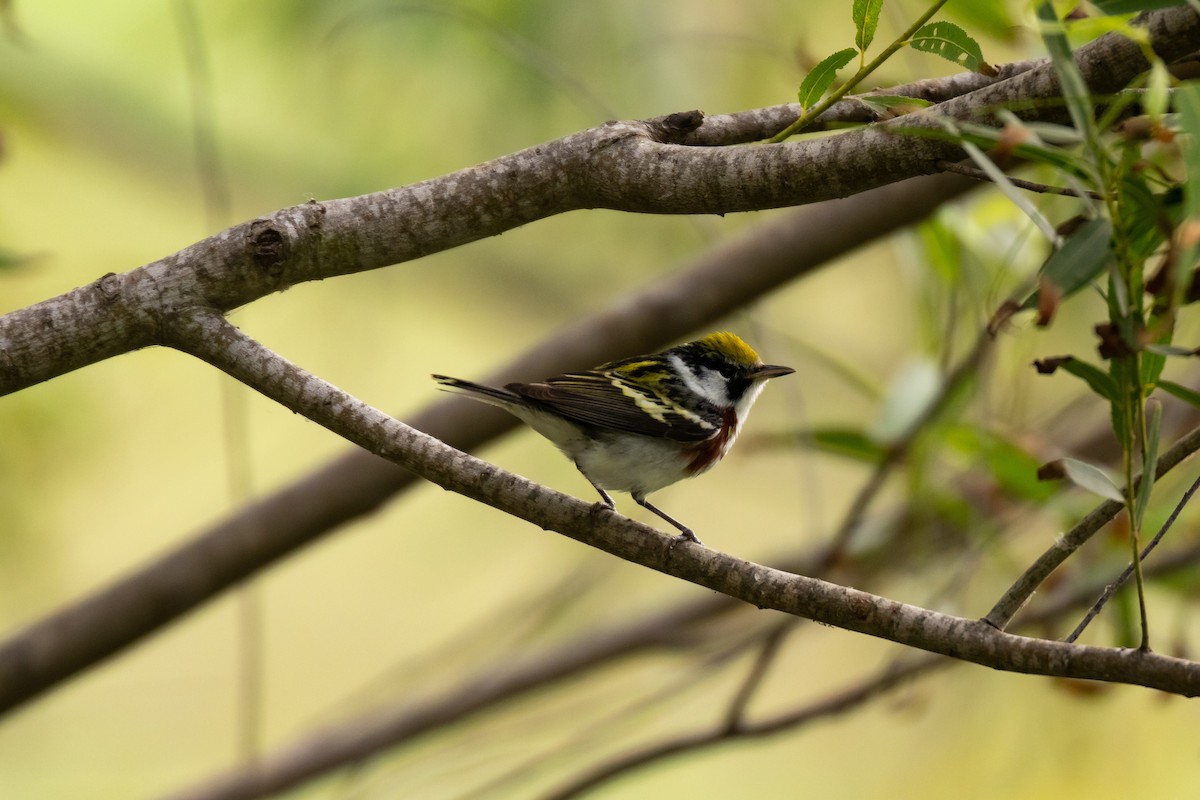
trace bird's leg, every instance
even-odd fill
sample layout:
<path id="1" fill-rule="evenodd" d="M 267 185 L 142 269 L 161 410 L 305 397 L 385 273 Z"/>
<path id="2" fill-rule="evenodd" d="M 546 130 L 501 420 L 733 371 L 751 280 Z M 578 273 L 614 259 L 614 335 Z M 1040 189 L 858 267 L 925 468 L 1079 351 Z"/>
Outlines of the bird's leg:
<path id="1" fill-rule="evenodd" d="M 637 503 L 666 521 L 678 529 L 680 533 L 677 539 L 694 543 L 703 546 L 703 544 L 695 535 L 692 530 L 675 519 L 662 511 L 652 504 L 642 495 L 634 493 L 633 498 Z"/>
<path id="2" fill-rule="evenodd" d="M 601 496 L 603 504 L 607 506 L 611 510 L 616 510 L 615 502 L 609 494 L 584 473 L 580 470 L 581 474 L 586 478 Z"/>

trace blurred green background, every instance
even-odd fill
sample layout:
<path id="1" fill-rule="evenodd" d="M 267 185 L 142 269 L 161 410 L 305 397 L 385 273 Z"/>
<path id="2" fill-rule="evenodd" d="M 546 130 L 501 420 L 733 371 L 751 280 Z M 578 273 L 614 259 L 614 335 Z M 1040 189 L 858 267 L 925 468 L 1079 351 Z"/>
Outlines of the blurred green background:
<path id="1" fill-rule="evenodd" d="M 213 122 L 231 202 L 227 220 L 207 214 L 197 171 L 181 2 L 110 2 L 12 2 L 0 46 L 0 247 L 28 260 L 0 271 L 0 313 L 168 255 L 219 228 L 306 200 L 351 196 L 436 176 L 604 122 L 698 108 L 714 114 L 786 102 L 811 63 L 854 40 L 848 2 L 336 2 L 207 0 L 194 6 L 213 93 Z M 356 709 L 434 692 L 506 655 L 504 646 L 537 646 L 702 592 L 427 486 L 285 562 L 255 582 L 263 652 L 261 745 L 268 751 Z M 347 447 L 333 435 L 237 386 L 247 432 L 226 437 L 227 378 L 177 352 L 147 350 L 102 363 L 0 400 L 0 631 L 11 632 L 173 548 L 238 505 L 229 488 L 230 459 L 249 458 L 252 492 L 265 493 L 305 474 Z M 1050 681 L 960 666 L 898 691 L 862 709 L 770 740 L 746 742 L 670 762 L 606 788 L 603 797 L 1180 797 L 1200 792 L 1196 705 L 1127 687 L 1080 695 Z M 693 218 L 574 212 L 417 262 L 294 288 L 234 313 L 234 322 L 281 354 L 369 403 L 403 417 L 436 399 L 429 372 L 477 377 L 558 329 L 781 212 Z M 931 275 L 911 234 L 865 249 L 726 321 L 773 362 L 797 366 L 801 377 L 768 388 L 747 434 L 832 422 L 871 427 L 881 400 L 846 381 L 813 348 L 860 372 L 882 392 L 904 364 L 959 353 L 975 327 L 1039 261 L 1020 221 L 1003 201 L 981 196 L 942 219 L 983 254 L 963 263 L 964 276 Z M 238 761 L 239 599 L 232 594 L 0 722 L 0 797 L 148 797 L 187 785 Z M 708 676 L 667 711 L 600 725 L 630 687 L 670 686 L 688 671 L 669 653 L 620 667 L 595 684 L 563 687 L 294 794 L 301 797 L 472 797 L 501 766 L 598 730 L 608 752 L 713 718 L 738 682 L 740 672 Z M 655 498 L 718 549 L 761 561 L 828 536 L 867 470 L 839 459 L 742 444 L 719 470 Z M 837 688 L 897 657 L 899 647 L 811 625 L 784 652 L 754 710 L 768 712 Z M 1036 380 L 1023 365 L 1036 354 L 1085 349 L 1086 340 L 1065 323 L 1047 335 L 1024 329 L 1003 340 L 986 410 L 1009 431 L 1046 431 L 1075 388 Z M 1029 519 L 1014 550 L 982 563 L 951 593 L 921 565 L 866 589 L 975 616 L 1066 523 L 1046 514 Z M 590 488 L 547 443 L 524 432 L 487 449 L 485 457 L 520 474 L 590 499 Z M 484 624 L 576 573 L 588 577 L 568 615 L 514 643 Z M 993 62 L 1041 54 L 1017 8 L 978 2 L 956 19 L 978 34 Z M 881 85 L 954 70 L 929 56 L 903 54 L 876 81 Z M 1184 641 L 1195 626 L 1174 604 L 1157 597 L 1159 629 Z M 881 39 L 921 10 L 917 3 L 890 3 Z M 539 775 L 495 796 L 534 796 Z M 950 294 L 964 331 L 946 336 Z M 618 496 L 621 510 L 647 522 L 654 519 Z M 1104 420 L 1094 403 L 1070 420 Z"/>

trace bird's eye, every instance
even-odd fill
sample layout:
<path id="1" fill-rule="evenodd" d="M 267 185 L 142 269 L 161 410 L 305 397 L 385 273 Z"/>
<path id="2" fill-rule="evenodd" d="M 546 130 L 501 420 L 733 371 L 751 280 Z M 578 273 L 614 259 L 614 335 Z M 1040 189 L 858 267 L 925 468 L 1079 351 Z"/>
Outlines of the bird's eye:
<path id="1" fill-rule="evenodd" d="M 717 368 L 720 375 L 727 380 L 732 380 L 738 373 L 737 367 L 731 364 L 724 364 Z"/>

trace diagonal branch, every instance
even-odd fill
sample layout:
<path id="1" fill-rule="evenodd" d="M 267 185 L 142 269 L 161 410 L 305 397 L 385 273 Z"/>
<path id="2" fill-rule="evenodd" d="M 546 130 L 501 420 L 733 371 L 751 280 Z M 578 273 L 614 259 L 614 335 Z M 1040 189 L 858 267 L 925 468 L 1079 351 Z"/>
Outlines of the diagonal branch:
<path id="1" fill-rule="evenodd" d="M 414 482 L 413 474 L 357 448 L 301 480 L 251 504 L 141 569 L 37 622 L 0 645 L 0 712 L 12 708 L 156 631 L 245 578 L 346 523 L 371 512 Z M 978 184 L 939 175 L 890 186 L 850 199 L 808 206 L 758 228 L 749 235 L 720 246 L 688 266 L 588 318 L 550 335 L 545 341 L 484 380 L 496 384 L 533 379 L 633 352 L 648 352 L 709 324 L 793 279 L 809 274 L 834 258 L 925 217 L 943 203 Z M 464 450 L 472 450 L 514 428 L 515 418 L 461 399 L 447 397 L 412 417 L 412 425 Z"/>
<path id="2" fill-rule="evenodd" d="M 104 359 L 163 342 L 165 319 L 176 310 L 199 305 L 226 312 L 296 284 L 404 262 L 494 235 L 549 216 L 579 209 L 600 208 L 655 214 L 718 214 L 798 205 L 846 196 L 937 170 L 938 161 L 962 159 L 960 148 L 946 140 L 895 135 L 896 128 L 941 130 L 940 118 L 985 118 L 994 108 L 1009 107 L 1025 118 L 1060 119 L 1063 109 L 1049 102 L 1060 93 L 1052 66 L 1044 64 L 934 107 L 839 135 L 754 147 L 692 147 L 682 143 L 704 124 L 701 112 L 685 112 L 647 121 L 612 122 L 439 178 L 363 196 L 300 205 L 232 227 L 154 263 L 120 275 L 108 275 L 86 286 L 0 318 L 0 394 L 9 393 Z M 1096 95 L 1119 90 L 1149 66 L 1140 47 L 1124 37 L 1109 33 L 1078 50 L 1080 72 Z M 1200 17 L 1190 7 L 1157 11 L 1142 20 L 1155 49 L 1169 63 L 1200 46 Z"/>
<path id="3" fill-rule="evenodd" d="M 1094 509 L 1070 530 L 1058 538 L 1018 579 L 1002 596 L 984 618 L 984 622 L 1002 631 L 1052 572 L 1125 508 L 1124 504 L 1111 500 L 1106 500 Z M 1157 480 L 1194 453 L 1200 450 L 1200 427 L 1184 436 L 1158 458 L 1155 474 Z"/>
<path id="4" fill-rule="evenodd" d="M 770 608 L 814 621 L 1006 671 L 1134 684 L 1187 696 L 1200 695 L 1200 663 L 1144 651 L 1071 644 L 1007 634 L 984 622 L 942 614 L 813 578 L 796 575 L 685 543 L 623 517 L 600 504 L 589 504 L 521 478 L 446 445 L 369 406 L 270 351 L 209 309 L 190 309 L 175 315 L 171 333 L 174 346 L 212 364 L 287 408 L 438 485 L 631 562 L 688 581 L 763 608 Z"/>
<path id="5" fill-rule="evenodd" d="M 586 670 L 660 646 L 718 607 L 729 611 L 736 607 L 730 598 L 721 595 L 691 600 L 631 627 L 581 636 L 547 655 L 522 659 L 515 667 L 488 670 L 485 675 L 448 689 L 445 694 L 356 717 L 308 734 L 251 765 L 242 766 L 179 793 L 173 800 L 244 800 L 299 785 L 308 780 L 379 755 L 386 749 L 397 747 L 436 727 L 463 722 L 476 712 L 578 676 Z M 711 730 L 694 732 L 651 745 L 595 766 L 570 784 L 585 788 L 663 759 L 748 736 L 765 736 L 788 731 L 819 719 L 844 712 L 905 681 L 959 662 L 931 655 L 901 666 L 892 665 L 838 693 L 791 710 L 778 710 L 769 718 L 752 721 L 741 719 L 733 732 L 725 721 Z M 1067 588 L 1059 596 L 1022 621 L 1022 627 L 1035 628 L 1052 623 L 1089 601 L 1099 589 L 1095 582 Z M 1157 561 L 1147 570 L 1158 578 L 1174 574 L 1200 563 L 1200 545 L 1194 545 Z"/>

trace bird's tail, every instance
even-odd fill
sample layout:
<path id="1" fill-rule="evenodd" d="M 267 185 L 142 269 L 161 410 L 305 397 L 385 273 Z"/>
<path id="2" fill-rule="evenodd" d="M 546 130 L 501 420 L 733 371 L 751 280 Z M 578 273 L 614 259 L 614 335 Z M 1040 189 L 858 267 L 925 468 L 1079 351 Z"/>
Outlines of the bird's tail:
<path id="1" fill-rule="evenodd" d="M 523 402 L 520 396 L 506 389 L 487 386 L 482 384 L 443 375 L 433 374 L 432 378 L 444 389 L 452 392 L 465 394 L 479 400 L 501 406 L 506 407 Z"/>

